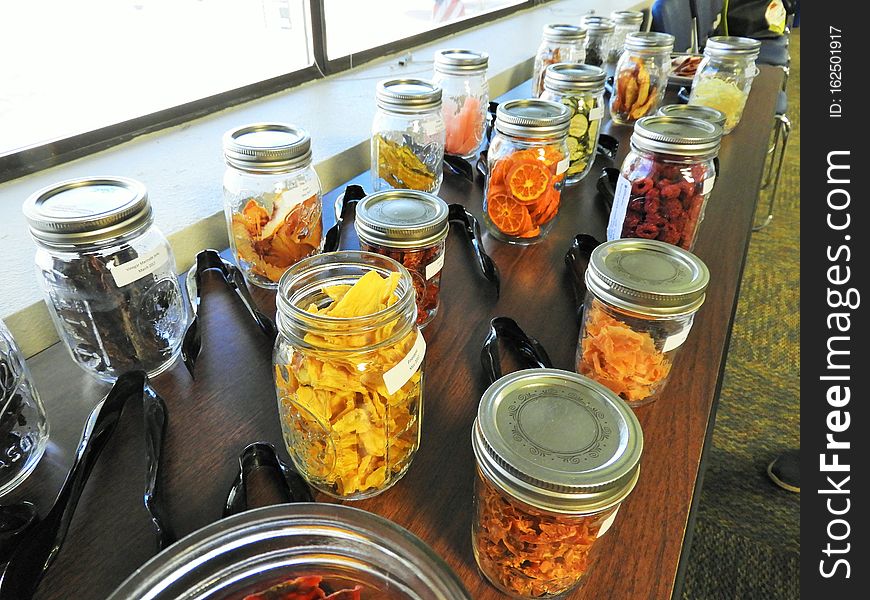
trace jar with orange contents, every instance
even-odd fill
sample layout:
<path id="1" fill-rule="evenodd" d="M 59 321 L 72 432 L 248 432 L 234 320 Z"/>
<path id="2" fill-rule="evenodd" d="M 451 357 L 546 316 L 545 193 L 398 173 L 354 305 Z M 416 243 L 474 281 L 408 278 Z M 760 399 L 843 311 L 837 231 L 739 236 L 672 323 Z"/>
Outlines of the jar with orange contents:
<path id="1" fill-rule="evenodd" d="M 566 106 L 544 100 L 527 99 L 504 102 L 498 106 L 493 137 L 488 153 L 488 174 L 483 205 L 485 223 L 490 234 L 502 241 L 522 245 L 533 244 L 542 240 L 551 228 L 559 209 L 565 174 L 569 165 L 567 138 L 571 113 Z"/>

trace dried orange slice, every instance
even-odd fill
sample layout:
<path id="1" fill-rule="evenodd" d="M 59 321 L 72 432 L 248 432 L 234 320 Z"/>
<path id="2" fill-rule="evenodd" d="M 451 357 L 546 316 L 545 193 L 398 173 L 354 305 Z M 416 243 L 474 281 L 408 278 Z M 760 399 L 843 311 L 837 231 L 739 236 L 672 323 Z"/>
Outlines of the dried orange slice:
<path id="1" fill-rule="evenodd" d="M 505 184 L 506 186 L 506 176 L 509 171 L 513 161 L 507 159 L 503 159 L 496 162 L 490 176 L 490 183 Z"/>
<path id="2" fill-rule="evenodd" d="M 514 235 L 522 232 L 531 227 L 531 219 L 526 208 L 520 204 L 511 196 L 507 194 L 491 194 L 487 200 L 487 212 L 493 223 L 499 230 L 508 235 Z"/>
<path id="3" fill-rule="evenodd" d="M 521 203 L 532 203 L 543 195 L 550 182 L 550 174 L 546 166 L 537 161 L 524 161 L 516 164 L 507 175 L 507 183 L 515 199 Z"/>

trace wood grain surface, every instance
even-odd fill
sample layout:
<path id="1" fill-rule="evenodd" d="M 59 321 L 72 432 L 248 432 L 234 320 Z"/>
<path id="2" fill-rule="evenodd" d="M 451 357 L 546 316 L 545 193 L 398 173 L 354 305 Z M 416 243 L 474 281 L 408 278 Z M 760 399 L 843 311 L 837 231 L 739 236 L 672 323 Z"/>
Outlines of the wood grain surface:
<path id="1" fill-rule="evenodd" d="M 564 194 L 557 223 L 543 243 L 528 247 L 508 246 L 486 236 L 484 243 L 502 272 L 501 298 L 477 271 L 466 238 L 455 226 L 449 237 L 443 276 L 440 313 L 424 332 L 427 341 L 425 407 L 421 447 L 407 475 L 388 492 L 353 505 L 386 516 L 422 538 L 455 569 L 475 599 L 503 598 L 477 572 L 469 542 L 474 461 L 470 444 L 471 426 L 486 383 L 478 357 L 491 317 L 508 315 L 544 344 L 557 367 L 573 370 L 578 327 L 563 257 L 574 235 L 585 231 L 603 240 L 608 213 L 594 191 L 597 175 L 610 161 L 599 158 L 590 176 Z M 692 332 L 679 353 L 667 390 L 657 402 L 636 410 L 646 436 L 639 484 L 624 504 L 612 529 L 599 541 L 595 563 L 573 599 L 661 600 L 671 598 L 699 473 L 699 467 L 720 384 L 781 73 L 762 66 L 739 127 L 725 139 L 720 154 L 721 168 L 695 251 L 710 266 L 711 283 Z M 236 472 L 238 453 L 251 441 L 273 442 L 285 457 L 271 372 L 271 347 L 247 319 L 241 304 L 210 274 L 200 312 L 203 325 L 203 347 L 194 382 L 180 363 L 154 381 L 169 406 L 169 421 L 163 472 L 168 509 L 176 533 L 182 536 L 220 518 L 226 494 Z M 38 590 L 38 599 L 101 600 L 154 553 L 154 539 L 142 505 L 145 471 L 141 407 L 129 405 L 114 436 L 89 479 L 63 550 Z M 55 345 L 29 361 L 38 388 L 46 404 L 52 433 L 49 447 L 38 469 L 8 502 L 23 498 L 36 502 L 43 514 L 52 502 L 69 467 L 85 418 L 107 389 L 74 366 L 63 347 Z M 482 180 L 472 183 L 447 174 L 440 194 L 446 201 L 464 203 L 476 216 L 481 214 Z M 607 125 L 603 130 L 622 140 L 616 167 L 627 152 L 630 128 Z M 274 299 L 261 291 L 256 296 L 268 313 L 274 311 Z M 325 198 L 325 218 L 331 221 L 335 190 Z M 522 86 L 510 94 L 516 97 L 529 93 Z M 367 174 L 358 181 L 370 189 Z"/>

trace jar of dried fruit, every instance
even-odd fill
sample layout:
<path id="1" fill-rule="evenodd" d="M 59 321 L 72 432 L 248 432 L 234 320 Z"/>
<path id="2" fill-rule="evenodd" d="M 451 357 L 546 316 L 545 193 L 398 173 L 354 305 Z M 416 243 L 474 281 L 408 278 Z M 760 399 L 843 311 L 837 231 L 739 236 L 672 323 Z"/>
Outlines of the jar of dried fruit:
<path id="1" fill-rule="evenodd" d="M 657 115 L 679 117 L 691 117 L 712 123 L 724 129 L 726 118 L 725 114 L 718 110 L 707 106 L 687 104 L 670 104 L 660 107 L 657 113 Z"/>
<path id="2" fill-rule="evenodd" d="M 223 136 L 223 148 L 227 167 L 223 180 L 225 213 L 233 255 L 247 280 L 257 286 L 274 289 L 286 269 L 303 258 L 321 252 L 323 245 L 321 184 L 312 164 L 311 141 L 307 131 L 293 125 L 278 123 L 256 123 L 232 129 Z"/>
<path id="3" fill-rule="evenodd" d="M 532 89 L 533 97 L 538 98 L 544 89 L 543 83 L 544 75 L 547 66 L 560 62 L 583 63 L 585 59 L 585 49 L 584 44 L 586 36 L 586 31 L 578 26 L 563 24 L 551 24 L 545 26 L 543 30 L 543 38 L 535 57 L 532 80 Z"/>
<path id="4" fill-rule="evenodd" d="M 718 153 L 722 132 L 719 126 L 690 117 L 652 116 L 643 118 L 636 123 L 631 140 L 631 149 L 623 163 L 612 206 L 607 231 L 608 240 L 629 237 L 656 239 L 692 250 L 716 176 L 714 160 Z"/>
<path id="5" fill-rule="evenodd" d="M 419 444 L 423 405 L 423 361 L 426 345 L 416 323 L 417 311 L 413 281 L 407 269 L 389 257 L 367 252 L 334 252 L 307 258 L 287 270 L 280 281 L 276 300 L 278 332 L 273 358 L 280 420 L 287 449 L 297 469 L 314 488 L 334 497 L 353 500 L 375 496 L 397 482 L 408 469 Z"/>
<path id="6" fill-rule="evenodd" d="M 567 141 L 570 162 L 566 174 L 565 184 L 569 185 L 579 182 L 589 173 L 594 162 L 601 124 L 605 112 L 604 90 L 606 74 L 602 68 L 590 65 L 562 63 L 548 66 L 545 76 L 545 87 L 541 99 L 561 103 L 568 107 L 571 112 Z"/>
<path id="7" fill-rule="evenodd" d="M 445 257 L 446 238 L 449 232 L 448 205 L 434 194 L 412 190 L 386 190 L 369 195 L 360 201 L 356 208 L 355 228 L 362 250 L 389 256 L 407 268 L 413 280 L 418 311 L 417 322 L 422 328 L 435 317 L 439 306 L 441 273 Z"/>
<path id="8" fill-rule="evenodd" d="M 708 39 L 704 51 L 704 57 L 700 63 L 693 79 L 689 103 L 712 107 L 726 114 L 725 134 L 730 133 L 740 121 L 754 79 L 757 74 L 756 60 L 759 54 L 761 42 L 750 38 L 731 36 L 716 36 Z"/>
<path id="9" fill-rule="evenodd" d="M 430 82 L 418 79 L 394 79 L 380 82 L 376 88 L 377 108 L 372 127 L 371 152 L 372 183 L 374 191 L 393 188 L 412 189 L 435 193 L 439 190 L 443 177 L 443 160 L 446 138 L 446 132 L 442 109 L 442 89 Z"/>
<path id="10" fill-rule="evenodd" d="M 582 27 L 586 29 L 585 50 L 585 59 L 583 63 L 596 66 L 603 66 L 607 61 L 610 55 L 615 31 L 615 24 L 610 18 L 594 15 L 585 15 L 581 22 Z"/>
<path id="11" fill-rule="evenodd" d="M 710 274 L 705 264 L 696 256 L 675 246 L 654 240 L 623 239 L 604 243 L 593 250 L 585 276 L 587 290 L 577 352 L 577 368 L 578 372 L 604 385 L 633 406 L 639 406 L 655 400 L 664 388 L 671 372 L 678 349 L 689 336 L 695 314 L 704 301 Z"/>
<path id="12" fill-rule="evenodd" d="M 624 51 L 615 68 L 614 81 L 614 88 L 611 100 L 610 111 L 612 120 L 618 124 L 631 124 L 641 117 L 655 114 L 663 99 L 670 70 L 670 56 L 674 43 L 674 36 L 665 33 L 653 32 L 637 32 L 626 35 Z"/>
<path id="13" fill-rule="evenodd" d="M 611 51 L 607 61 L 614 63 L 618 60 L 623 51 L 626 37 L 629 33 L 639 32 L 642 26 L 644 18 L 644 14 L 640 11 L 624 10 L 619 11 L 613 11 L 610 15 L 611 20 L 615 22 L 615 29 L 612 40 Z"/>
<path id="14" fill-rule="evenodd" d="M 613 524 L 621 503 L 630 494 L 639 477 L 643 435 L 638 420 L 628 406 L 605 387 L 579 374 L 553 369 L 529 369 L 508 374 L 491 385 L 481 399 L 471 438 L 477 466 L 472 524 L 472 544 L 477 565 L 490 582 L 501 591 L 515 598 L 549 598 L 569 592 L 581 582 L 593 559 L 595 544 Z"/>
<path id="15" fill-rule="evenodd" d="M 510 100 L 500 104 L 497 110 L 495 129 L 487 155 L 488 173 L 483 204 L 484 220 L 490 233 L 500 240 L 516 244 L 532 244 L 542 240 L 551 227 L 559 209 L 564 178 L 569 166 L 567 139 L 571 113 L 567 106 L 544 100 Z"/>
<path id="16" fill-rule="evenodd" d="M 439 50 L 435 55 L 433 83 L 442 88 L 442 112 L 446 130 L 445 153 L 470 159 L 476 155 L 484 135 L 489 99 L 486 71 L 488 63 L 488 53 L 470 50 L 456 49 Z"/>

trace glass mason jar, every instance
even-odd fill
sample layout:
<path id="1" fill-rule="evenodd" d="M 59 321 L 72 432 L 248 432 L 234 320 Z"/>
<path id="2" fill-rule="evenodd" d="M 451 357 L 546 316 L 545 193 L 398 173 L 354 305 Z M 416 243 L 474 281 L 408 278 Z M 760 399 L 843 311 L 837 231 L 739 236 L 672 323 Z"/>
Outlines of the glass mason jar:
<path id="1" fill-rule="evenodd" d="M 714 161 L 718 153 L 722 132 L 721 128 L 711 123 L 690 117 L 651 116 L 643 118 L 635 124 L 630 150 L 623 163 L 612 206 L 607 231 L 608 240 L 623 238 L 657 239 L 691 251 L 693 247 L 716 176 Z"/>
<path id="2" fill-rule="evenodd" d="M 449 232 L 448 205 L 435 195 L 413 190 L 387 190 L 368 195 L 357 204 L 354 224 L 361 250 L 388 256 L 403 265 L 409 272 L 413 280 L 417 306 L 417 324 L 422 328 L 434 318 L 439 307 L 441 273 L 445 258 L 446 239 Z"/>
<path id="3" fill-rule="evenodd" d="M 610 14 L 610 18 L 614 21 L 615 29 L 612 40 L 611 51 L 607 62 L 616 63 L 623 51 L 626 37 L 628 34 L 640 31 L 644 20 L 644 15 L 641 11 L 624 10 L 619 11 L 614 11 Z"/>
<path id="4" fill-rule="evenodd" d="M 49 428 L 43 405 L 32 382 L 30 372 L 18 347 L 4 323 L 0 320 L 0 498 L 22 483 L 34 469 L 42 456 L 48 442 Z"/>
<path id="5" fill-rule="evenodd" d="M 227 165 L 223 179 L 224 207 L 232 252 L 237 263 L 248 281 L 260 287 L 274 289 L 286 269 L 303 258 L 321 252 L 324 240 L 322 223 L 321 184 L 312 164 L 311 139 L 306 131 L 293 125 L 278 123 L 255 123 L 230 130 L 223 137 L 224 154 Z"/>
<path id="6" fill-rule="evenodd" d="M 574 63 L 583 63 L 585 59 L 585 49 L 584 44 L 586 36 L 586 31 L 578 26 L 563 24 L 551 24 L 544 27 L 542 41 L 535 56 L 532 80 L 532 94 L 534 98 L 539 98 L 544 88 L 544 72 L 549 65 L 563 62 Z"/>
<path id="7" fill-rule="evenodd" d="M 569 165 L 568 147 L 566 142 L 571 113 L 566 106 L 543 100 L 510 100 L 500 104 L 497 110 L 495 129 L 487 155 L 488 173 L 483 204 L 484 222 L 490 234 L 502 241 L 521 245 L 537 243 L 545 237 L 558 213 L 564 177 Z"/>
<path id="8" fill-rule="evenodd" d="M 446 138 L 446 132 L 442 109 L 442 89 L 427 81 L 416 79 L 395 79 L 378 83 L 377 91 L 377 109 L 372 127 L 371 156 L 372 186 L 374 191 L 393 188 L 412 189 L 435 193 L 439 190 L 443 177 L 443 160 Z"/>
<path id="9" fill-rule="evenodd" d="M 566 142 L 569 153 L 569 164 L 566 174 L 565 184 L 571 185 L 580 181 L 589 173 L 594 162 L 601 124 L 605 112 L 604 90 L 606 74 L 602 68 L 590 65 L 561 63 L 548 67 L 545 76 L 544 91 L 540 99 L 561 103 L 568 107 L 571 113 L 570 123 Z"/>
<path id="10" fill-rule="evenodd" d="M 726 114 L 725 134 L 730 133 L 740 121 L 754 79 L 758 72 L 755 62 L 759 54 L 761 42 L 753 39 L 733 36 L 716 36 L 708 39 L 704 51 L 704 55 L 693 79 L 689 103 L 712 107 Z"/>
<path id="11" fill-rule="evenodd" d="M 304 259 L 286 271 L 279 284 L 277 299 L 277 320 L 279 332 L 273 356 L 280 421 L 287 449 L 297 469 L 314 488 L 334 497 L 353 500 L 376 496 L 397 482 L 407 472 L 419 444 L 423 403 L 423 365 L 425 342 L 416 323 L 417 313 L 413 281 L 407 269 L 389 257 L 366 252 L 335 252 Z M 385 309 L 374 307 L 375 313 L 349 317 L 330 316 L 326 308 L 345 299 L 346 290 L 371 272 L 398 281 Z M 357 294 L 352 305 L 373 304 Z M 351 301 L 343 303 L 351 310 Z"/>
<path id="12" fill-rule="evenodd" d="M 585 50 L 585 64 L 597 66 L 601 67 L 605 65 L 611 53 L 613 38 L 615 31 L 615 24 L 610 18 L 593 15 L 585 15 L 581 22 L 582 27 L 586 29 Z"/>
<path id="13" fill-rule="evenodd" d="M 665 33 L 651 32 L 637 32 L 626 35 L 624 50 L 615 68 L 614 85 L 610 108 L 611 118 L 615 123 L 624 125 L 633 123 L 641 117 L 655 114 L 663 99 L 670 70 L 670 56 L 674 42 L 674 36 Z"/>
<path id="14" fill-rule="evenodd" d="M 433 83 L 442 88 L 442 113 L 446 130 L 445 153 L 469 159 L 476 156 L 484 136 L 485 124 L 489 101 L 488 82 L 486 72 L 488 64 L 488 53 L 458 49 L 439 50 L 435 55 Z"/>
<path id="15" fill-rule="evenodd" d="M 172 366 L 179 354 L 187 323 L 187 308 L 181 292 L 173 254 L 168 241 L 154 224 L 151 207 L 145 187 L 137 181 L 118 177 L 97 177 L 68 180 L 45 188 L 30 196 L 23 207 L 37 250 L 35 260 L 44 297 L 58 332 L 76 364 L 98 379 L 111 382 L 127 370 L 143 370 L 153 377 Z"/>
<path id="16" fill-rule="evenodd" d="M 726 118 L 725 114 L 718 110 L 707 106 L 687 104 L 671 104 L 662 106 L 656 114 L 664 116 L 681 117 L 691 117 L 712 123 L 724 129 Z"/>
<path id="17" fill-rule="evenodd" d="M 697 257 L 689 252 L 656 240 L 624 239 L 603 243 L 593 251 L 585 276 L 587 290 L 576 358 L 578 372 L 604 385 L 634 407 L 651 402 L 657 398 L 666 385 L 678 350 L 689 334 L 695 314 L 704 301 L 709 275 L 706 265 Z"/>
<path id="18" fill-rule="evenodd" d="M 477 467 L 472 525 L 473 554 L 481 571 L 496 588 L 514 598 L 550 598 L 569 592 L 581 582 L 593 559 L 596 542 L 612 526 L 621 503 L 633 489 L 639 477 L 643 438 L 639 422 L 627 405 L 602 385 L 578 374 L 554 369 L 528 369 L 508 374 L 491 385 L 482 396 L 471 436 Z"/>

